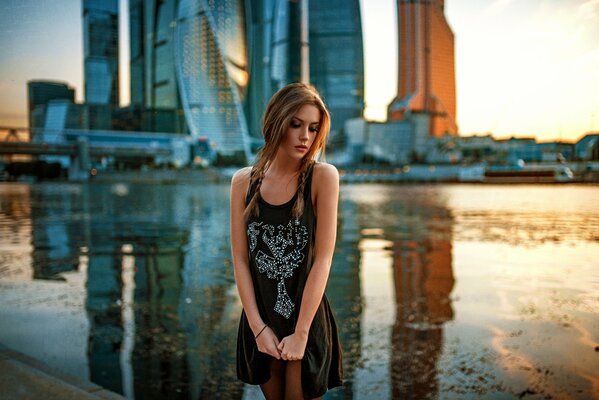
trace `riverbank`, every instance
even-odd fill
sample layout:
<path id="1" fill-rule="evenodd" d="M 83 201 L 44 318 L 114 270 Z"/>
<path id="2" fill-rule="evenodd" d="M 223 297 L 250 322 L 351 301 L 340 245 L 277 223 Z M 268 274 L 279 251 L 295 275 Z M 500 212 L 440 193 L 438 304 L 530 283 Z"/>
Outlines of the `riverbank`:
<path id="1" fill-rule="evenodd" d="M 0 388 L 3 398 L 12 399 L 83 400 L 106 399 L 117 400 L 124 399 L 123 396 L 107 390 L 93 383 L 61 373 L 39 361 L 0 344 Z"/>
<path id="2" fill-rule="evenodd" d="M 400 166 L 372 165 L 352 166 L 337 166 L 342 183 L 481 183 L 486 184 L 505 183 L 509 184 L 518 183 L 532 184 L 541 183 L 590 183 L 595 184 L 599 183 L 599 162 L 569 162 L 567 163 L 548 163 L 502 166 L 482 163 L 470 165 L 450 164 L 415 164 Z M 88 182 L 113 183 L 156 183 L 160 184 L 181 183 L 207 183 L 230 182 L 233 175 L 240 167 L 212 168 L 148 169 L 115 171 L 109 170 L 92 170 Z M 22 175 L 17 182 L 40 182 L 35 176 Z M 68 181 L 66 177 L 48 180 L 42 182 L 61 182 Z"/>

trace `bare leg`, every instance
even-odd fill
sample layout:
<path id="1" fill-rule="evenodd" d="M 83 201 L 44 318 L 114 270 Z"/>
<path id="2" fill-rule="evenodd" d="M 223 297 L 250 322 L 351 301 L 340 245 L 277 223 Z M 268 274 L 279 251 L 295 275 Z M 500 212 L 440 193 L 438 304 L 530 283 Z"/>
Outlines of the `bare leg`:
<path id="1" fill-rule="evenodd" d="M 283 399 L 285 391 L 285 362 L 281 360 L 277 360 L 273 358 L 271 361 L 270 370 L 271 377 L 269 381 L 264 384 L 260 385 L 262 391 L 266 399 L 267 400 L 278 400 Z"/>

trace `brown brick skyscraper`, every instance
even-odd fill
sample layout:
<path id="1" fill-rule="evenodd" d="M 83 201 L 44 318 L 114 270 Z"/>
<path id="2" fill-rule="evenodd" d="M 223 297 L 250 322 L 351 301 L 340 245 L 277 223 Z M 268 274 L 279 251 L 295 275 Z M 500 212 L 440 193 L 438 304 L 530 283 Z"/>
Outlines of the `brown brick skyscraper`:
<path id="1" fill-rule="evenodd" d="M 399 54 L 397 95 L 388 108 L 388 120 L 393 121 L 403 120 L 408 113 L 426 113 L 430 115 L 430 135 L 436 137 L 447 133 L 457 135 L 454 53 L 454 38 L 453 33 L 444 16 L 444 0 L 397 0 L 398 24 L 398 50 Z"/>

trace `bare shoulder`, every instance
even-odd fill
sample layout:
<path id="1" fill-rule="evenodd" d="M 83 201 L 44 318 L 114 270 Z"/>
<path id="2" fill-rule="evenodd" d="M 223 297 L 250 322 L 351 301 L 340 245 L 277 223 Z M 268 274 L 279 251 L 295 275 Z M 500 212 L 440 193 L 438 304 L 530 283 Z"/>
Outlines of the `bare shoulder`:
<path id="1" fill-rule="evenodd" d="M 247 184 L 249 181 L 252 168 L 253 167 L 249 166 L 240 169 L 235 172 L 232 177 L 232 185 L 240 185 Z"/>
<path id="2" fill-rule="evenodd" d="M 314 166 L 313 179 L 317 186 L 329 186 L 333 184 L 338 184 L 339 180 L 339 173 L 337 169 L 334 165 L 323 162 L 316 162 Z"/>
<path id="3" fill-rule="evenodd" d="M 252 166 L 248 166 L 240 169 L 233 174 L 231 181 L 231 196 L 240 199 L 244 198 L 245 194 L 248 190 L 249 186 L 251 172 Z"/>

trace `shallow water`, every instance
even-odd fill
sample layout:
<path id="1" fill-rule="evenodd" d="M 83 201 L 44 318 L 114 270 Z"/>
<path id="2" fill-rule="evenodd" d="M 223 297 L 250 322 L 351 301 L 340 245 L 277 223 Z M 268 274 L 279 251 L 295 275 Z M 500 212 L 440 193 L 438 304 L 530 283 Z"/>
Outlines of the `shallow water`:
<path id="1" fill-rule="evenodd" d="M 327 398 L 379 399 L 404 398 L 599 398 L 599 351 L 599 255 L 599 186 L 569 185 L 370 185 L 342 185 L 337 245 L 327 293 L 336 315 L 344 351 L 346 385 L 327 393 Z M 0 342 L 66 372 L 87 379 L 132 398 L 259 398 L 258 390 L 235 380 L 235 345 L 240 306 L 235 287 L 230 256 L 227 185 L 138 185 L 118 183 L 111 184 L 0 184 Z"/>

